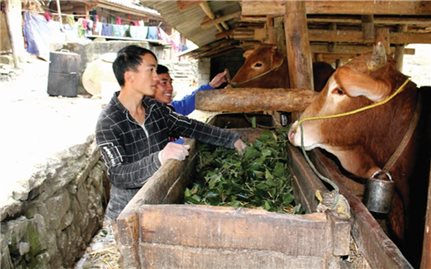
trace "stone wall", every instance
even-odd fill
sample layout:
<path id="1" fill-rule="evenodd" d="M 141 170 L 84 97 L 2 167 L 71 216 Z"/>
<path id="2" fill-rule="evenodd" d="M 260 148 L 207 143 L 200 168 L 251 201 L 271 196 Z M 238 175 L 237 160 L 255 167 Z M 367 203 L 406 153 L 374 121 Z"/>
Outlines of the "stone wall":
<path id="1" fill-rule="evenodd" d="M 1 255 L 1 268 L 42 268 L 47 269 L 72 268 L 74 263 L 82 254 L 94 235 L 102 226 L 104 211 L 107 203 L 109 186 L 106 177 L 106 172 L 99 153 L 96 149 L 94 135 L 90 135 L 85 143 L 74 146 L 62 152 L 36 171 L 28 181 L 28 185 L 22 190 L 14 192 L 8 204 L 0 209 L 1 225 L 0 249 Z"/>

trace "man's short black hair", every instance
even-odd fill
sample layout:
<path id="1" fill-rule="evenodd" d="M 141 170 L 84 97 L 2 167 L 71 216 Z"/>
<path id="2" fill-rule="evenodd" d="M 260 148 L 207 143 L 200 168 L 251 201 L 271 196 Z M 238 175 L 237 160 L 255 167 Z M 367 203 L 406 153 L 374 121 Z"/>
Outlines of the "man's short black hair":
<path id="1" fill-rule="evenodd" d="M 156 72 L 158 73 L 156 74 L 167 74 L 169 73 L 169 69 L 165 66 L 160 64 L 158 64 Z"/>
<path id="2" fill-rule="evenodd" d="M 112 67 L 113 67 L 114 74 L 120 86 L 124 86 L 125 82 L 124 73 L 129 70 L 137 70 L 138 66 L 142 63 L 142 57 L 147 54 L 151 54 L 157 62 L 157 57 L 151 50 L 135 45 L 130 45 L 125 47 L 118 51 L 117 56 L 113 63 Z"/>

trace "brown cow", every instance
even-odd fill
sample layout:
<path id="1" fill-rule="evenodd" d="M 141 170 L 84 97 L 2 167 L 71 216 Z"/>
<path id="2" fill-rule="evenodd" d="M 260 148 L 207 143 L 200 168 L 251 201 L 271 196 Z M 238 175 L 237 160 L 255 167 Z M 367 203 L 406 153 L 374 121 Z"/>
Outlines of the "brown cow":
<path id="1" fill-rule="evenodd" d="M 373 173 L 383 168 L 390 157 L 400 144 L 408 129 L 413 118 L 418 104 L 418 92 L 416 86 L 413 82 L 408 82 L 404 90 L 385 104 L 356 114 L 338 118 L 303 121 L 303 145 L 307 151 L 319 147 L 335 155 L 346 170 L 361 178 L 370 178 Z M 308 117 L 331 115 L 354 110 L 383 100 L 389 96 L 406 81 L 407 77 L 397 70 L 392 60 L 387 61 L 383 46 L 379 44 L 375 49 L 375 53 L 358 57 L 335 71 L 322 91 L 304 111 L 299 121 Z M 421 236 L 417 235 L 415 240 L 410 232 L 423 233 L 423 226 L 419 224 L 413 224 L 414 221 L 423 221 L 424 199 L 427 181 L 427 171 L 412 178 L 415 163 L 424 161 L 429 163 L 429 151 L 423 159 L 417 159 L 419 140 L 426 132 L 421 132 L 417 129 L 400 156 L 389 171 L 395 181 L 395 194 L 392 200 L 391 210 L 388 215 L 388 225 L 393 239 L 404 251 L 409 248 L 416 248 L 413 255 L 416 263 L 421 244 Z M 289 133 L 289 141 L 296 146 L 301 146 L 301 131 L 296 121 L 292 126 Z M 422 204 L 413 203 L 420 200 Z M 413 217 L 412 213 L 420 215 Z"/>
<path id="2" fill-rule="evenodd" d="M 290 86 L 288 71 L 288 65 L 285 57 L 278 51 L 277 47 L 270 45 L 261 45 L 254 49 L 245 51 L 243 55 L 245 59 L 244 63 L 237 72 L 230 82 L 233 87 L 275 88 L 289 88 Z M 315 62 L 313 65 L 313 79 L 315 91 L 320 91 L 324 86 L 334 70 L 331 65 L 325 62 Z"/>

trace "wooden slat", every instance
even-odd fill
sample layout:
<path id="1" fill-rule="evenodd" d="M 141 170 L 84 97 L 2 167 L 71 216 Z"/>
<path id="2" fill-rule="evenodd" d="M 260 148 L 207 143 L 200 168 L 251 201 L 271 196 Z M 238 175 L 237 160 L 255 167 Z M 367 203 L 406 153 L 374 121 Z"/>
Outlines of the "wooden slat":
<path id="1" fill-rule="evenodd" d="M 203 0 L 176 0 L 177 6 L 179 10 L 183 11 L 187 9 L 200 4 Z"/>
<path id="2" fill-rule="evenodd" d="M 365 53 L 370 52 L 372 52 L 373 48 L 372 46 L 347 45 L 341 45 L 337 44 L 337 45 L 330 49 L 327 44 L 311 44 L 311 48 L 313 53 L 329 54 L 352 54 L 352 55 Z M 415 53 L 415 49 L 408 48 L 404 48 L 403 50 L 403 54 L 408 55 L 414 55 Z M 391 51 L 394 52 L 395 48 L 391 47 Z"/>
<path id="3" fill-rule="evenodd" d="M 241 14 L 241 11 L 239 11 L 228 15 L 216 18 L 212 20 L 204 21 L 206 22 L 201 23 L 201 28 L 203 29 L 207 29 L 214 26 L 215 25 L 223 22 L 228 21 L 232 19 L 239 18 Z"/>
<path id="4" fill-rule="evenodd" d="M 393 1 L 312 1 L 305 1 L 306 14 L 349 14 L 368 15 L 372 14 L 377 15 L 431 15 L 431 1 Z M 242 16 L 254 16 L 258 15 L 267 16 L 280 16 L 284 15 L 284 7 L 286 0 L 263 1 L 247 0 L 242 0 Z"/>
<path id="5" fill-rule="evenodd" d="M 394 17 L 380 17 L 374 16 L 374 23 L 377 25 L 409 25 L 426 26 L 431 25 L 431 19 L 422 17 L 398 17 L 400 16 Z M 309 24 L 322 23 L 328 23 L 349 24 L 361 24 L 361 19 L 353 17 L 343 16 L 328 16 L 324 17 L 320 16 L 318 17 L 308 17 L 307 20 Z M 253 17 L 242 16 L 245 18 L 251 18 Z M 255 17 L 258 18 L 264 18 L 262 17 Z"/>
<path id="6" fill-rule="evenodd" d="M 370 41 L 364 39 L 362 31 L 340 30 L 335 31 L 327 30 L 309 30 L 309 37 L 310 41 L 325 42 L 336 42 L 359 43 L 374 43 Z M 418 33 L 396 32 L 389 32 L 389 40 L 391 44 L 398 44 L 421 43 L 431 43 L 431 33 Z"/>

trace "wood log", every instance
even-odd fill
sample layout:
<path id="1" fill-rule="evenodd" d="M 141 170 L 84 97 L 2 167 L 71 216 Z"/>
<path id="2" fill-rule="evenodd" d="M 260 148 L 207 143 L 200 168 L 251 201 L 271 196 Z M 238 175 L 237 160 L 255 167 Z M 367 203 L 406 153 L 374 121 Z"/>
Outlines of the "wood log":
<path id="1" fill-rule="evenodd" d="M 5 2 L 6 9 L 5 10 L 7 27 L 11 44 L 14 66 L 16 68 L 21 68 L 21 63 L 25 55 L 24 40 L 21 29 L 22 25 L 21 8 L 21 1 L 17 0 L 9 0 Z M 2 34 L 2 38 L 5 38 L 5 34 Z"/>
<path id="2" fill-rule="evenodd" d="M 317 93 L 310 90 L 302 89 L 296 89 L 276 88 L 272 89 L 254 88 L 237 88 L 233 89 L 224 89 L 198 92 L 196 96 L 196 109 L 207 111 L 232 112 L 247 112 L 270 111 L 301 112 L 309 105 Z"/>

